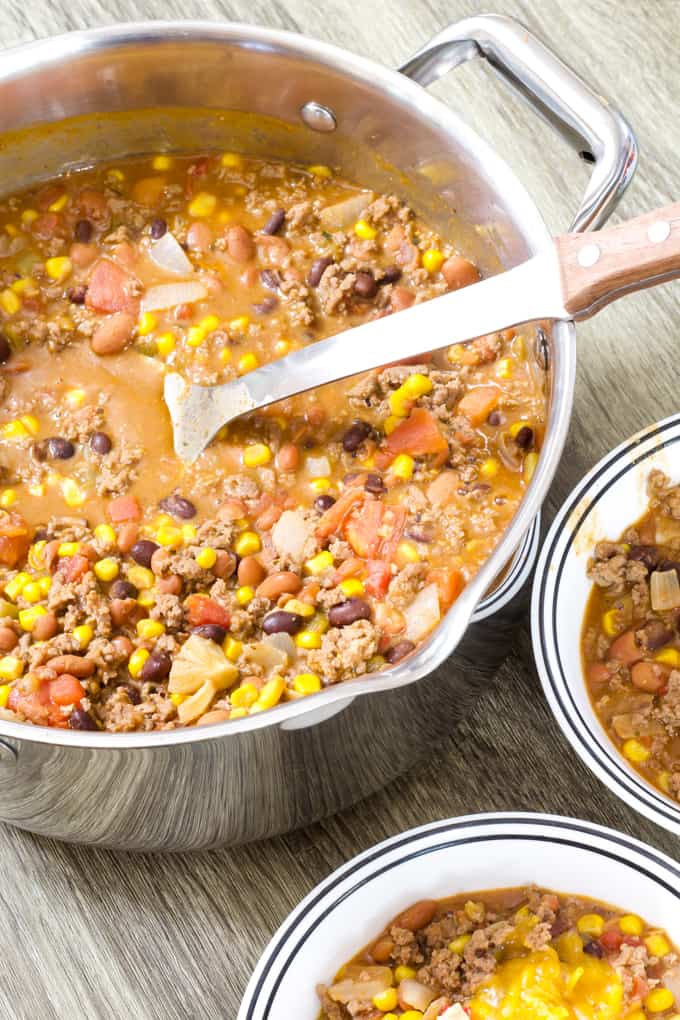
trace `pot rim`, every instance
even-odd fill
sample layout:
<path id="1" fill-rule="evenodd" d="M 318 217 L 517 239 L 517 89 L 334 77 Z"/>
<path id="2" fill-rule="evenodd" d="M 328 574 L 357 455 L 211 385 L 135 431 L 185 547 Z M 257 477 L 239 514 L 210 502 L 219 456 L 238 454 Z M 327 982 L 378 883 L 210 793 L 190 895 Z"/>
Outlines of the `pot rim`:
<path id="1" fill-rule="evenodd" d="M 575 375 L 575 329 L 572 320 L 553 323 L 554 353 L 553 357 L 554 389 L 546 438 L 533 479 L 513 519 L 491 555 L 431 635 L 405 663 L 371 676 L 343 682 L 312 696 L 285 703 L 252 716 L 206 726 L 126 733 L 65 730 L 0 719 L 0 738 L 53 745 L 107 750 L 150 749 L 217 739 L 301 719 L 309 713 L 318 712 L 320 720 L 360 695 L 376 694 L 415 682 L 441 665 L 459 643 L 479 602 L 520 544 L 540 508 L 561 457 L 571 415 Z M 328 66 L 390 96 L 396 102 L 404 103 L 445 131 L 460 148 L 474 153 L 486 170 L 488 180 L 501 181 L 504 203 L 515 224 L 521 224 L 522 235 L 534 254 L 551 243 L 550 231 L 523 185 L 505 161 L 452 110 L 402 73 L 332 44 L 308 38 L 297 33 L 232 22 L 166 20 L 133 22 L 67 33 L 14 47 L 4 52 L 0 68 L 0 86 L 48 66 L 86 57 L 94 52 L 142 45 L 187 42 L 218 42 L 265 52 L 284 52 Z"/>

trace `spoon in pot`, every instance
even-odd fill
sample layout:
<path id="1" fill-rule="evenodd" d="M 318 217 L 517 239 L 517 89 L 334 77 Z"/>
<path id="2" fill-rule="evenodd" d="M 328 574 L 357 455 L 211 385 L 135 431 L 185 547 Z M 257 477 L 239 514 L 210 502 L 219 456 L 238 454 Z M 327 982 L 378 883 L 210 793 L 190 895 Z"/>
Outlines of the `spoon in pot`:
<path id="1" fill-rule="evenodd" d="M 347 330 L 267 364 L 238 379 L 211 388 L 188 384 L 177 372 L 166 375 L 163 394 L 172 420 L 175 451 L 184 462 L 193 462 L 223 426 L 243 414 L 340 379 L 527 322 L 539 320 L 587 319 L 608 303 L 625 294 L 680 276 L 680 202 L 605 230 L 583 234 L 569 234 L 558 237 L 548 249 L 512 269 L 475 284 L 416 305 L 397 314 L 376 319 Z"/>

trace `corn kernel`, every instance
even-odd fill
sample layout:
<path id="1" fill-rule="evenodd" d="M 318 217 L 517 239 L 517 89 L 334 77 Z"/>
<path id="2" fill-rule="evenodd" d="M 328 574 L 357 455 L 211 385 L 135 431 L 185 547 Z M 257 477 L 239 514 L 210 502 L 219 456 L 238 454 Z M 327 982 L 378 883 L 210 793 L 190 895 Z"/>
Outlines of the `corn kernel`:
<path id="1" fill-rule="evenodd" d="M 401 1014 L 400 1020 L 423 1020 L 424 1015 L 421 1011 L 417 1010 L 411 1010 L 409 1009 Z"/>
<path id="2" fill-rule="evenodd" d="M 467 934 L 463 934 L 454 939 L 448 946 L 450 952 L 461 956 L 471 936 Z"/>
<path id="3" fill-rule="evenodd" d="M 204 330 L 205 334 L 209 334 L 218 328 L 220 324 L 220 319 L 215 314 L 211 314 L 204 317 L 199 323 L 199 327 Z"/>
<path id="4" fill-rule="evenodd" d="M 377 235 L 376 229 L 363 218 L 354 223 L 354 232 L 361 240 L 373 240 Z"/>
<path id="5" fill-rule="evenodd" d="M 263 685 L 254 708 L 259 711 L 273 707 L 279 702 L 285 689 L 285 682 L 281 676 L 275 675 Z"/>
<path id="6" fill-rule="evenodd" d="M 654 989 L 645 997 L 644 1004 L 648 1011 L 654 1013 L 663 1012 L 673 1007 L 675 1003 L 675 999 L 674 995 L 670 989 L 663 987 L 658 987 Z"/>
<path id="7" fill-rule="evenodd" d="M 593 937 L 598 937 L 604 932 L 604 919 L 599 914 L 589 913 L 581 916 L 577 922 L 577 929 L 580 934 L 584 934 Z"/>
<path id="8" fill-rule="evenodd" d="M 385 435 L 389 436 L 400 423 L 402 419 L 402 416 L 392 414 L 386 418 L 383 424 L 383 428 Z"/>
<path id="9" fill-rule="evenodd" d="M 232 353 L 231 349 L 227 347 L 222 347 L 219 353 L 219 360 L 222 365 L 226 365 L 231 361 L 232 357 Z"/>
<path id="10" fill-rule="evenodd" d="M 659 933 L 653 933 L 644 940 L 646 946 L 650 954 L 658 958 L 662 958 L 671 952 L 671 947 L 665 936 Z"/>
<path id="11" fill-rule="evenodd" d="M 240 168 L 243 163 L 242 157 L 238 154 L 234 153 L 224 153 L 221 158 L 221 163 L 223 167 L 230 168 Z"/>
<path id="12" fill-rule="evenodd" d="M 669 665 L 675 669 L 680 668 L 680 652 L 674 648 L 669 648 L 659 651 L 654 657 L 654 661 Z"/>
<path id="13" fill-rule="evenodd" d="M 394 979 L 397 984 L 404 980 L 416 978 L 416 970 L 406 965 L 398 965 L 394 971 Z"/>
<path id="14" fill-rule="evenodd" d="M 361 596 L 365 590 L 364 585 L 360 580 L 353 578 L 349 578 L 342 581 L 339 586 L 344 595 L 348 598 Z"/>
<path id="15" fill-rule="evenodd" d="M 50 204 L 48 208 L 50 212 L 54 212 L 56 213 L 62 211 L 68 203 L 68 194 L 62 194 L 61 196 Z"/>
<path id="16" fill-rule="evenodd" d="M 163 154 L 159 154 L 152 159 L 152 167 L 154 170 L 161 171 L 167 170 L 172 167 L 173 161 L 171 157 Z"/>
<path id="17" fill-rule="evenodd" d="M 22 440 L 28 438 L 30 434 L 23 424 L 20 420 L 16 420 L 5 423 L 0 427 L 0 435 L 3 439 L 10 440 Z"/>
<path id="18" fill-rule="evenodd" d="M 240 605 L 246 605 L 255 597 L 255 590 L 250 586 L 245 585 L 238 588 L 236 592 L 236 598 Z"/>
<path id="19" fill-rule="evenodd" d="M 400 454 L 395 458 L 390 467 L 390 473 L 395 477 L 403 481 L 407 481 L 411 479 L 414 471 L 415 463 L 414 459 L 408 454 Z"/>
<path id="20" fill-rule="evenodd" d="M 16 237 L 18 234 L 18 229 L 14 224 L 8 223 L 5 226 L 5 230 L 7 234 L 11 237 Z"/>
<path id="21" fill-rule="evenodd" d="M 392 415 L 398 418 L 404 418 L 409 414 L 413 401 L 406 393 L 403 386 L 389 394 L 389 403 Z"/>
<path id="22" fill-rule="evenodd" d="M 144 312 L 140 317 L 137 327 L 139 336 L 145 336 L 151 333 L 157 325 L 157 318 L 152 312 Z"/>
<path id="23" fill-rule="evenodd" d="M 19 623 L 23 630 L 28 632 L 32 631 L 38 618 L 46 614 L 47 610 L 42 606 L 34 606 L 28 609 L 20 610 L 18 615 Z"/>
<path id="24" fill-rule="evenodd" d="M 647 760 L 650 754 L 650 750 L 637 740 L 632 738 L 625 741 L 622 748 L 624 756 L 633 763 L 640 764 Z"/>
<path id="25" fill-rule="evenodd" d="M 7 315 L 13 315 L 17 313 L 21 307 L 21 301 L 17 294 L 9 288 L 5 288 L 0 293 L 0 306 Z"/>
<path id="26" fill-rule="evenodd" d="M 479 469 L 479 473 L 482 478 L 489 479 L 493 479 L 498 475 L 500 468 L 499 462 L 495 458 L 491 457 L 484 460 Z"/>
<path id="27" fill-rule="evenodd" d="M 299 674 L 294 678 L 293 685 L 294 690 L 298 693 L 306 696 L 317 692 L 321 690 L 321 680 L 316 674 L 310 673 Z"/>
<path id="28" fill-rule="evenodd" d="M 602 629 L 605 634 L 612 637 L 616 635 L 620 629 L 620 615 L 618 610 L 614 608 L 605 612 L 602 617 L 601 622 Z"/>
<path id="29" fill-rule="evenodd" d="M 28 414 L 20 417 L 20 422 L 31 435 L 37 435 L 40 426 L 37 418 L 34 415 Z"/>
<path id="30" fill-rule="evenodd" d="M 59 557 L 70 557 L 78 554 L 80 547 L 80 542 L 63 542 L 58 547 L 57 551 Z"/>
<path id="31" fill-rule="evenodd" d="M 103 523 L 96 526 L 94 530 L 94 534 L 98 541 L 107 546 L 112 546 L 116 544 L 116 535 L 113 528 L 107 524 Z"/>
<path id="32" fill-rule="evenodd" d="M 231 637 L 227 637 L 223 644 L 223 649 L 224 653 L 229 660 L 233 662 L 238 661 L 243 649 L 243 643 Z"/>
<path id="33" fill-rule="evenodd" d="M 94 636 L 94 632 L 92 627 L 86 624 L 74 628 L 73 632 L 73 636 L 81 649 L 86 649 Z"/>
<path id="34" fill-rule="evenodd" d="M 247 315 L 242 315 L 234 318 L 228 324 L 230 331 L 234 333 L 244 333 L 248 328 L 250 324 L 250 317 Z"/>
<path id="35" fill-rule="evenodd" d="M 317 494 L 326 494 L 330 489 L 332 484 L 330 479 L 326 477 L 319 477 L 311 480 L 309 484 L 312 490 Z"/>
<path id="36" fill-rule="evenodd" d="M 182 539 L 185 544 L 189 544 L 195 541 L 197 537 L 197 529 L 195 525 L 191 524 L 183 524 L 181 527 Z"/>
<path id="37" fill-rule="evenodd" d="M 21 216 L 22 222 L 26 224 L 30 224 L 37 219 L 39 214 L 37 210 L 29 208 L 22 211 Z"/>
<path id="38" fill-rule="evenodd" d="M 280 340 L 275 343 L 274 348 L 274 353 L 277 357 L 281 357 L 286 355 L 290 352 L 291 346 L 289 342 L 285 340 Z"/>
<path id="39" fill-rule="evenodd" d="M 69 257 L 63 256 L 48 258 L 45 263 L 45 269 L 48 275 L 53 279 L 57 281 L 64 280 L 72 272 L 72 263 Z"/>
<path id="40" fill-rule="evenodd" d="M 52 578 L 48 576 L 44 576 L 38 579 L 37 583 L 40 588 L 42 595 L 45 596 L 49 593 L 52 585 Z"/>
<path id="41" fill-rule="evenodd" d="M 621 932 L 626 935 L 640 936 L 644 929 L 644 923 L 640 917 L 636 915 L 629 914 L 621 917 L 618 922 Z"/>
<path id="42" fill-rule="evenodd" d="M 531 481 L 537 465 L 538 463 L 538 454 L 534 452 L 530 452 L 524 459 L 523 475 L 527 484 Z"/>
<path id="43" fill-rule="evenodd" d="M 509 428 L 509 432 L 512 438 L 516 438 L 516 437 L 523 428 L 527 427 L 531 427 L 530 423 L 521 419 L 520 421 L 514 422 Z"/>
<path id="44" fill-rule="evenodd" d="M 45 496 L 46 489 L 45 485 L 41 483 L 38 483 L 28 486 L 28 490 L 29 494 L 35 497 L 41 498 Z"/>
<path id="45" fill-rule="evenodd" d="M 152 640 L 162 635 L 165 631 L 165 627 L 163 623 L 156 620 L 144 619 L 137 622 L 136 628 L 138 636 L 143 640 Z"/>
<path id="46" fill-rule="evenodd" d="M 234 546 L 235 552 L 241 557 L 252 555 L 260 551 L 261 547 L 261 542 L 257 533 L 250 531 L 244 531 L 237 538 Z"/>
<path id="47" fill-rule="evenodd" d="M 332 172 L 330 168 L 325 165 L 316 164 L 308 166 L 308 171 L 313 175 L 319 178 L 328 178 L 332 176 Z"/>
<path id="48" fill-rule="evenodd" d="M 247 446 L 243 452 L 243 462 L 246 467 L 253 468 L 263 466 L 269 463 L 272 458 L 272 452 L 269 445 L 258 443 Z"/>
<path id="49" fill-rule="evenodd" d="M 496 370 L 496 377 L 503 379 L 508 379 L 512 377 L 513 371 L 513 364 L 512 359 L 506 358 L 507 359 L 502 359 L 498 362 Z"/>
<path id="50" fill-rule="evenodd" d="M 309 650 L 321 648 L 322 638 L 321 634 L 315 631 L 305 630 L 298 633 L 295 638 L 295 642 L 298 647 Z"/>
<path id="51" fill-rule="evenodd" d="M 188 695 L 181 694 L 176 692 L 170 694 L 170 699 L 171 703 L 177 707 L 187 700 Z"/>
<path id="52" fill-rule="evenodd" d="M 249 710 L 244 707 L 230 709 L 229 718 L 231 720 L 240 719 L 248 716 Z"/>
<path id="53" fill-rule="evenodd" d="M 11 688 L 11 684 L 4 684 L 0 686 L 0 708 L 5 709 L 7 706 L 8 702 L 12 687 Z"/>
<path id="54" fill-rule="evenodd" d="M 162 546 L 171 547 L 177 547 L 183 543 L 183 537 L 181 529 L 171 525 L 163 525 L 157 529 L 155 536 L 156 541 Z"/>
<path id="55" fill-rule="evenodd" d="M 46 540 L 40 540 L 30 546 L 27 557 L 29 565 L 35 569 L 40 569 L 44 564 L 44 551 L 46 544 Z"/>
<path id="56" fill-rule="evenodd" d="M 413 563 L 420 562 L 421 556 L 416 545 L 409 541 L 405 540 L 399 543 L 396 550 L 399 561 L 403 563 Z"/>
<path id="57" fill-rule="evenodd" d="M 252 352 L 249 352 L 242 355 L 237 362 L 237 369 L 239 374 L 245 374 L 257 368 L 259 363 L 256 355 Z"/>
<path id="58" fill-rule="evenodd" d="M 32 604 L 40 601 L 43 596 L 42 590 L 39 584 L 34 581 L 30 581 L 23 589 L 21 595 L 24 600 Z"/>
<path id="59" fill-rule="evenodd" d="M 307 618 L 314 616 L 315 610 L 313 606 L 306 602 L 296 599 L 289 599 L 285 605 L 285 611 Z"/>
<path id="60" fill-rule="evenodd" d="M 305 572 L 309 574 L 316 575 L 320 574 L 334 565 L 333 555 L 328 551 L 322 551 L 314 557 L 305 562 Z"/>
<path id="61" fill-rule="evenodd" d="M 428 273 L 433 274 L 437 272 L 441 267 L 445 259 L 445 257 L 443 253 L 437 249 L 429 248 L 422 255 L 422 264 Z"/>
<path id="62" fill-rule="evenodd" d="M 230 694 L 231 705 L 237 708 L 249 708 L 257 701 L 259 692 L 253 683 L 244 683 Z"/>
<path id="63" fill-rule="evenodd" d="M 106 176 L 109 181 L 117 183 L 122 183 L 125 179 L 125 174 L 120 169 L 116 168 L 112 168 L 107 170 Z"/>
<path id="64" fill-rule="evenodd" d="M 76 481 L 67 477 L 62 484 L 62 496 L 69 507 L 79 507 L 83 505 L 87 498 L 86 494 Z"/>
<path id="65" fill-rule="evenodd" d="M 64 398 L 71 408 L 78 408 L 82 406 L 86 398 L 86 391 L 81 388 L 74 388 L 67 391 Z"/>
<path id="66" fill-rule="evenodd" d="M 215 550 L 209 547 L 204 547 L 196 555 L 195 559 L 199 567 L 208 570 L 214 566 L 217 560 L 217 554 Z"/>
<path id="67" fill-rule="evenodd" d="M 18 497 L 15 489 L 4 489 L 0 495 L 0 506 L 5 509 L 8 508 L 16 502 Z"/>
<path id="68" fill-rule="evenodd" d="M 31 582 L 32 579 L 29 573 L 23 572 L 19 572 L 12 580 L 6 583 L 4 589 L 5 593 L 10 599 L 15 600 L 21 593 L 26 585 Z"/>
<path id="69" fill-rule="evenodd" d="M 161 357 L 166 357 L 174 351 L 176 343 L 175 337 L 173 333 L 168 331 L 163 333 L 155 339 L 157 352 Z"/>
<path id="70" fill-rule="evenodd" d="M 0 658 L 0 678 L 9 681 L 14 681 L 23 675 L 24 667 L 22 660 L 14 656 L 9 655 Z"/>
<path id="71" fill-rule="evenodd" d="M 199 192 L 188 205 L 188 212 L 190 216 L 198 218 L 210 216 L 215 210 L 217 204 L 217 200 L 216 196 L 207 192 Z"/>
<path id="72" fill-rule="evenodd" d="M 140 674 L 150 654 L 148 650 L 144 648 L 138 648 L 131 654 L 128 664 L 128 670 L 131 676 L 136 677 Z"/>
<path id="73" fill-rule="evenodd" d="M 118 576 L 119 570 L 119 565 L 117 560 L 111 557 L 107 557 L 100 560 L 95 563 L 93 569 L 95 574 L 98 579 L 104 582 L 108 582 L 113 580 Z"/>
<path id="74" fill-rule="evenodd" d="M 127 577 L 130 583 L 134 585 L 139 590 L 152 587 L 155 581 L 154 573 L 148 568 L 138 565 L 129 566 L 127 573 Z"/>
<path id="75" fill-rule="evenodd" d="M 671 773 L 665 770 L 658 773 L 657 778 L 657 782 L 660 788 L 666 793 L 670 793 L 670 785 Z"/>
<path id="76" fill-rule="evenodd" d="M 374 1006 L 383 1011 L 393 1010 L 398 1004 L 398 994 L 396 988 L 391 987 L 374 996 L 372 1000 Z"/>
<path id="77" fill-rule="evenodd" d="M 149 589 L 144 589 L 139 592 L 137 599 L 137 603 L 145 609 L 150 609 L 156 604 L 156 600 L 153 591 Z"/>
<path id="78" fill-rule="evenodd" d="M 16 279 L 11 285 L 11 289 L 17 294 L 33 294 L 37 293 L 37 287 L 35 281 L 31 276 Z"/>
<path id="79" fill-rule="evenodd" d="M 189 329 L 187 333 L 187 342 L 188 346 L 195 348 L 199 347 L 204 342 L 206 335 L 202 328 L 199 326 L 194 326 Z"/>

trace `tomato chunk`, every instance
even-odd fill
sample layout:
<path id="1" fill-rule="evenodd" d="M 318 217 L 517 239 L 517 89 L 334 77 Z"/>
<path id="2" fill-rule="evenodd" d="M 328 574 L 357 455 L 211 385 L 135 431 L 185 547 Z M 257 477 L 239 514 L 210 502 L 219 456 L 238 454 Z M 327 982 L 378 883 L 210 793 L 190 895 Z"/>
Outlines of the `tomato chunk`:
<path id="1" fill-rule="evenodd" d="M 72 704 L 79 704 L 83 697 L 84 691 L 81 683 L 77 678 L 68 674 L 64 674 L 48 684 L 49 697 L 53 703 L 59 706 L 64 706 Z"/>
<path id="2" fill-rule="evenodd" d="M 367 593 L 379 599 L 384 597 L 387 591 L 391 576 L 390 564 L 382 560 L 370 560 L 366 562 L 367 575 L 364 585 Z"/>
<path id="3" fill-rule="evenodd" d="M 427 578 L 428 582 L 436 584 L 438 592 L 440 605 L 442 611 L 446 611 L 460 595 L 465 586 L 465 578 L 461 571 L 455 568 L 437 568 L 429 571 Z"/>
<path id="4" fill-rule="evenodd" d="M 186 599 L 185 606 L 189 623 L 193 626 L 199 626 L 207 624 L 215 624 L 229 629 L 231 618 L 229 612 L 209 596 L 198 594 L 192 594 Z"/>
<path id="5" fill-rule="evenodd" d="M 411 412 L 408 418 L 401 422 L 387 438 L 380 453 L 380 461 L 390 463 L 399 453 L 407 453 L 414 457 L 448 452 L 448 443 L 440 431 L 435 417 L 427 409 L 416 407 Z"/>
<path id="6" fill-rule="evenodd" d="M 73 556 L 61 558 L 58 565 L 58 571 L 65 581 L 70 582 L 74 582 L 80 580 L 90 569 L 90 561 L 84 556 L 77 554 Z"/>
<path id="7" fill-rule="evenodd" d="M 89 280 L 85 300 L 87 307 L 96 312 L 115 312 L 122 311 L 135 312 L 138 303 L 133 294 L 133 280 L 131 276 L 109 259 L 101 259 L 96 263 Z"/>
<path id="8" fill-rule="evenodd" d="M 0 563 L 9 567 L 15 567 L 27 554 L 30 543 L 30 535 L 28 526 L 23 517 L 15 512 L 5 512 L 0 517 Z"/>
<path id="9" fill-rule="evenodd" d="M 344 530 L 347 540 L 356 554 L 364 559 L 375 555 L 378 551 L 382 541 L 379 531 L 382 523 L 385 508 L 382 502 L 378 500 L 367 500 L 359 510 L 355 510 L 347 520 Z"/>
<path id="10" fill-rule="evenodd" d="M 325 538 L 338 531 L 354 505 L 364 500 L 365 496 L 364 490 L 350 487 L 343 492 L 334 504 L 322 516 L 316 529 L 316 537 Z"/>
<path id="11" fill-rule="evenodd" d="M 496 408 L 500 400 L 501 390 L 495 386 L 478 386 L 468 391 L 459 402 L 457 410 L 467 418 L 474 427 L 481 425 L 492 411 Z"/>
<path id="12" fill-rule="evenodd" d="M 140 505 L 134 496 L 120 496 L 110 501 L 107 510 L 108 516 L 112 523 L 132 522 L 140 520 L 142 515 Z"/>

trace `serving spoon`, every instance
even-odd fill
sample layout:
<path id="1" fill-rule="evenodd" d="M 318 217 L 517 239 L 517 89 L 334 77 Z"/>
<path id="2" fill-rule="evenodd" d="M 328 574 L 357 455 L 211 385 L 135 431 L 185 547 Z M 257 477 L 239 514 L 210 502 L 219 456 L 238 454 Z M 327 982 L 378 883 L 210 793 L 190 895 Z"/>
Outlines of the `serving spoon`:
<path id="1" fill-rule="evenodd" d="M 353 327 L 265 365 L 240 378 L 219 386 L 203 387 L 187 383 L 178 372 L 165 376 L 164 397 L 172 419 L 175 452 L 184 462 L 193 462 L 223 426 L 245 413 L 343 378 L 531 321 L 585 319 L 624 294 L 680 276 L 680 202 L 605 230 L 559 236 L 549 248 L 516 267 L 480 282 L 415 305 L 406 310 Z"/>

